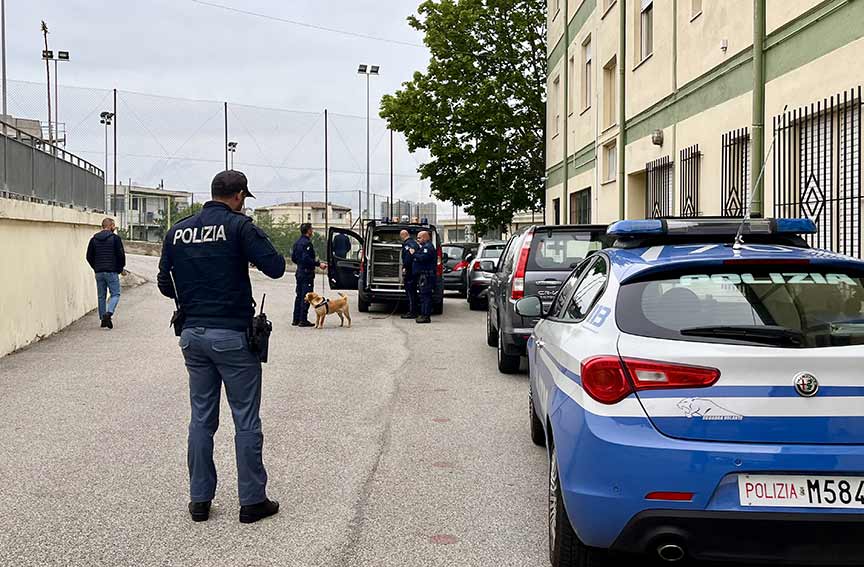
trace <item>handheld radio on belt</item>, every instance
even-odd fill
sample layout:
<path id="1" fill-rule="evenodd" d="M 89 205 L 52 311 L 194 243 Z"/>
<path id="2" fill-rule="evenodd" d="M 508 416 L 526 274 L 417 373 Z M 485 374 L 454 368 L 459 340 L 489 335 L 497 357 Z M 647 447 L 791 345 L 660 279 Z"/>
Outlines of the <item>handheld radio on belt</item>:
<path id="1" fill-rule="evenodd" d="M 262 363 L 268 363 L 269 347 L 269 341 L 272 330 L 272 322 L 268 320 L 267 316 L 264 312 L 264 306 L 266 299 L 266 294 L 264 294 L 259 315 L 253 318 L 252 325 L 248 332 L 248 339 L 250 351 L 258 356 Z"/>
<path id="2" fill-rule="evenodd" d="M 169 325 L 174 328 L 175 336 L 180 337 L 182 333 L 184 322 L 185 324 L 185 315 L 180 304 L 177 290 L 173 275 L 173 272 L 169 272 L 170 277 L 174 293 L 174 300 L 176 309 L 173 314 Z"/>

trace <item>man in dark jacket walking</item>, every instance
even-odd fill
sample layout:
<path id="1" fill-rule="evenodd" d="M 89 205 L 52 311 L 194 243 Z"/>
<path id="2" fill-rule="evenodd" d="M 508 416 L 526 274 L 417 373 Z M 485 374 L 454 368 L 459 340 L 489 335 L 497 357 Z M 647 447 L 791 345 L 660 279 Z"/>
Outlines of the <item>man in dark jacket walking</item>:
<path id="1" fill-rule="evenodd" d="M 102 231 L 94 235 L 89 242 L 86 257 L 89 264 L 94 271 L 97 286 L 98 308 L 102 328 L 114 329 L 112 318 L 120 299 L 121 289 L 119 276 L 124 270 L 126 261 L 124 248 L 121 238 L 115 234 L 116 226 L 114 220 L 106 217 L 102 222 Z M 110 300 L 106 295 L 110 290 Z"/>

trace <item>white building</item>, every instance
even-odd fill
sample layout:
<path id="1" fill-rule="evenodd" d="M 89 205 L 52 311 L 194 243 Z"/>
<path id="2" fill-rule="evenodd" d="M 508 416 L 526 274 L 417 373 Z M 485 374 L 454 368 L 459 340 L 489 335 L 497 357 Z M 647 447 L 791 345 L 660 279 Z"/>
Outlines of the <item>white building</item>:
<path id="1" fill-rule="evenodd" d="M 351 228 L 353 221 L 352 208 L 336 204 L 311 201 L 309 202 L 292 202 L 255 208 L 255 215 L 268 214 L 274 222 L 287 222 L 299 224 L 308 222 L 319 228 L 323 227 L 326 219 L 330 227 Z"/>

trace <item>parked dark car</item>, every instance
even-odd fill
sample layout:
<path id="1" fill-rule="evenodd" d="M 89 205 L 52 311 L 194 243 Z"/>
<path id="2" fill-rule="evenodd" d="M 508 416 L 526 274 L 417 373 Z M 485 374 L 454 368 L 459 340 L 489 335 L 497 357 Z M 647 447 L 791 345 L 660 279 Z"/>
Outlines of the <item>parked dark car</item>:
<path id="1" fill-rule="evenodd" d="M 499 259 L 507 243 L 503 241 L 483 241 L 478 249 L 474 259 L 470 262 L 466 270 L 467 288 L 467 299 L 470 310 L 478 310 L 486 308 L 489 285 Z"/>
<path id="2" fill-rule="evenodd" d="M 353 230 L 331 227 L 328 234 L 328 277 L 331 290 L 358 289 L 357 309 L 361 312 L 368 312 L 372 303 L 393 303 L 406 301 L 402 271 L 401 257 L 402 243 L 399 235 L 402 230 L 408 230 L 414 238 L 420 231 L 430 231 L 433 242 L 438 250 L 438 282 L 433 301 L 433 314 L 440 315 L 443 311 L 443 273 L 442 250 L 438 233 L 435 226 L 427 224 L 369 221 L 362 236 Z"/>
<path id="3" fill-rule="evenodd" d="M 562 283 L 582 260 L 612 243 L 606 233 L 607 225 L 562 225 L 558 226 L 534 226 L 524 229 L 511 237 L 492 277 L 488 294 L 489 302 L 487 312 L 487 343 L 498 348 L 498 367 L 501 372 L 510 373 L 519 370 L 521 359 L 526 353 L 527 342 L 538 319 L 520 316 L 515 309 L 515 302 L 527 296 L 538 296 L 547 308 L 552 303 Z"/>
<path id="4" fill-rule="evenodd" d="M 467 293 L 467 270 L 479 247 L 479 243 L 447 243 L 442 246 L 442 250 L 444 258 L 443 278 L 445 291 L 456 291 L 464 297 Z"/>

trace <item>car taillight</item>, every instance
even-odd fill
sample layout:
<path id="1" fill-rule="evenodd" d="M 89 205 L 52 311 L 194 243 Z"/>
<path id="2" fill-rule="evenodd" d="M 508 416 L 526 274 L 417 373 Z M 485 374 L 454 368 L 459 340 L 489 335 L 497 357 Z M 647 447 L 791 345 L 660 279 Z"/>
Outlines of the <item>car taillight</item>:
<path id="1" fill-rule="evenodd" d="M 601 356 L 588 359 L 583 362 L 581 379 L 584 390 L 594 399 L 605 404 L 616 404 L 635 391 L 666 389 L 697 388 L 709 387 L 716 383 L 720 376 L 720 370 L 713 368 L 683 365 L 671 363 L 611 356 Z"/>
<path id="2" fill-rule="evenodd" d="M 478 271 L 481 269 L 481 262 L 479 261 L 475 261 L 473 266 L 473 270 Z"/>
<path id="3" fill-rule="evenodd" d="M 442 248 L 439 246 L 437 249 L 437 277 L 441 278 L 443 275 L 444 266 L 443 265 L 443 255 Z"/>
<path id="4" fill-rule="evenodd" d="M 581 377 L 583 389 L 593 398 L 599 402 L 612 405 L 621 401 L 632 393 L 633 389 L 622 368 L 620 358 L 612 356 L 599 356 L 583 361 L 581 368 Z"/>
<path id="5" fill-rule="evenodd" d="M 511 299 L 516 300 L 524 298 L 525 294 L 525 276 L 527 264 L 533 238 L 533 233 L 529 232 L 526 236 L 521 250 L 511 286 Z"/>
<path id="6" fill-rule="evenodd" d="M 461 261 L 454 266 L 453 271 L 460 271 L 467 268 L 469 263 L 465 261 Z"/>

